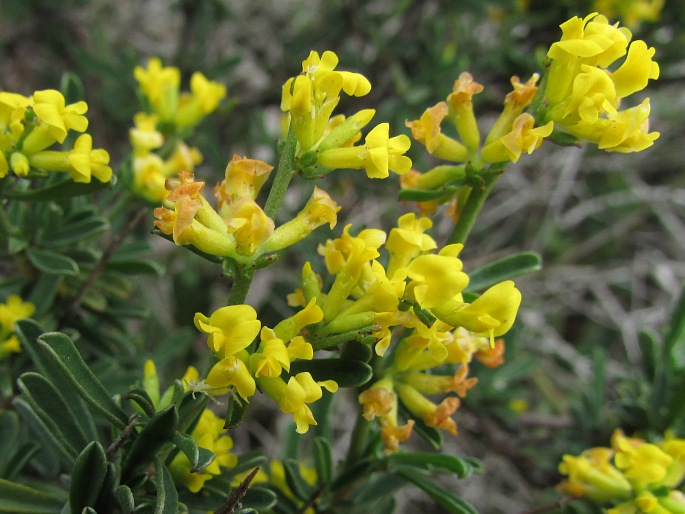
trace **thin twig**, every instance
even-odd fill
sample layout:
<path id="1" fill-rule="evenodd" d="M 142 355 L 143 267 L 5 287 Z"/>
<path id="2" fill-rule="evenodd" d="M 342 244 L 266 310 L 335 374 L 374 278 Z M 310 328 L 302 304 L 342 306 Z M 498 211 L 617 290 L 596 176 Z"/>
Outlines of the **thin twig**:
<path id="1" fill-rule="evenodd" d="M 313 507 L 318 499 L 321 495 L 327 484 L 322 484 L 314 491 L 307 501 L 297 512 L 297 514 L 304 514 L 308 508 Z"/>
<path id="2" fill-rule="evenodd" d="M 108 461 L 112 461 L 116 453 L 126 441 L 129 437 L 131 433 L 140 421 L 141 417 L 140 415 L 135 415 L 131 420 L 124 428 L 121 433 L 112 443 L 107 450 L 107 457 Z"/>
<path id="3" fill-rule="evenodd" d="M 214 514 L 231 514 L 235 512 L 235 510 L 241 507 L 241 501 L 248 489 L 252 481 L 258 472 L 260 468 L 256 467 L 240 484 L 233 492 L 227 500 Z"/>
<path id="4" fill-rule="evenodd" d="M 124 241 L 149 210 L 147 207 L 140 208 L 123 230 L 107 247 L 99 263 L 92 271 L 82 286 L 79 292 L 67 309 L 60 322 L 60 326 L 64 327 L 77 311 L 87 293 L 102 273 L 118 248 L 122 245 Z"/>

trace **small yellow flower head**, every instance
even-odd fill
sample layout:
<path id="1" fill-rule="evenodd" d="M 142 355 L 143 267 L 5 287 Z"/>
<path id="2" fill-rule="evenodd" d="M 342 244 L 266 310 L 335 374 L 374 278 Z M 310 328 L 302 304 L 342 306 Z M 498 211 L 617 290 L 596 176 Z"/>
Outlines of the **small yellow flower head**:
<path id="1" fill-rule="evenodd" d="M 382 417 L 387 415 L 394 409 L 396 409 L 396 404 L 397 398 L 392 389 L 392 382 L 386 380 L 377 382 L 373 386 L 359 394 L 358 400 L 364 410 L 362 414 L 364 418 L 370 421 L 377 417 Z"/>
<path id="2" fill-rule="evenodd" d="M 204 158 L 198 149 L 194 147 L 190 147 L 182 141 L 179 141 L 174 148 L 174 151 L 170 157 L 164 162 L 164 174 L 168 177 L 175 175 L 181 172 L 193 173 L 195 166 L 201 163 Z"/>
<path id="3" fill-rule="evenodd" d="M 206 385 L 218 395 L 225 394 L 229 387 L 235 387 L 236 391 L 244 400 L 248 401 L 249 397 L 255 394 L 256 388 L 256 383 L 246 364 L 238 357 L 232 355 L 224 358 L 215 364 L 209 372 L 205 381 Z"/>
<path id="4" fill-rule="evenodd" d="M 653 22 L 659 20 L 660 14 L 665 2 L 664 0 L 595 0 L 593 9 L 611 18 L 620 18 L 624 22 L 626 26 L 633 28 L 638 26 L 642 21 L 649 21 Z"/>
<path id="5" fill-rule="evenodd" d="M 529 114 L 525 113 L 520 115 L 514 120 L 511 132 L 503 136 L 499 139 L 485 146 L 482 151 L 482 159 L 486 162 L 497 162 L 510 161 L 517 162 L 523 152 L 530 154 L 535 150 L 539 148 L 544 138 L 549 136 L 552 132 L 553 128 L 553 122 L 549 121 L 546 125 L 539 127 L 534 127 L 534 118 Z"/>
<path id="6" fill-rule="evenodd" d="M 515 119 L 522 113 L 524 108 L 531 104 L 536 96 L 538 91 L 536 84 L 539 78 L 539 74 L 534 73 L 526 83 L 522 84 L 518 76 L 511 76 L 512 91 L 506 95 L 503 110 L 488 134 L 485 141 L 485 146 L 499 139 L 506 134 L 511 131 Z"/>
<path id="7" fill-rule="evenodd" d="M 255 200 L 261 188 L 268 179 L 270 173 L 274 167 L 262 161 L 238 156 L 236 153 L 226 167 L 224 180 L 213 190 L 219 201 L 218 206 L 220 209 L 226 203 L 230 204 L 242 196 L 248 196 Z"/>
<path id="8" fill-rule="evenodd" d="M 224 422 L 220 419 L 210 410 L 204 410 L 191 436 L 200 447 L 208 449 L 216 455 L 215 459 L 202 471 L 192 470 L 190 462 L 184 453 L 180 452 L 174 459 L 169 467 L 172 476 L 175 481 L 184 485 L 193 493 L 199 492 L 207 480 L 221 474 L 221 467 L 227 468 L 234 467 L 237 463 L 237 457 L 229 451 L 233 448 L 233 442 L 230 436 L 224 435 L 225 431 L 223 427 Z"/>
<path id="9" fill-rule="evenodd" d="M 414 299 L 421 308 L 431 309 L 453 298 L 462 292 L 468 284 L 469 279 L 467 275 L 461 271 L 463 262 L 455 256 L 448 254 L 450 247 L 457 246 L 461 249 L 464 245 L 450 245 L 441 250 L 439 254 L 427 254 L 418 256 L 410 262 L 406 269 L 410 281 L 407 287 L 407 296 Z"/>
<path id="10" fill-rule="evenodd" d="M 30 317 L 35 311 L 35 306 L 30 302 L 24 302 L 19 295 L 10 295 L 5 303 L 0 303 L 0 327 L 7 329 L 13 330 L 14 323 L 19 320 Z"/>
<path id="11" fill-rule="evenodd" d="M 83 134 L 75 141 L 73 149 L 69 156 L 69 161 L 71 165 L 69 172 L 75 182 L 81 182 L 90 183 L 92 175 L 101 182 L 109 182 L 112 175 L 112 169 L 108 166 L 109 162 L 109 154 L 103 149 L 92 149 L 92 137 L 88 134 Z"/>
<path id="12" fill-rule="evenodd" d="M 404 382 L 412 386 L 423 394 L 436 394 L 452 392 L 463 398 L 466 397 L 468 391 L 474 387 L 477 383 L 478 379 L 474 377 L 468 378 L 469 369 L 467 364 L 462 364 L 452 376 L 437 375 L 415 372 L 411 372 L 404 378 Z"/>
<path id="13" fill-rule="evenodd" d="M 623 471 L 626 477 L 631 483 L 643 486 L 650 483 L 660 482 L 666 477 L 667 469 L 673 462 L 673 458 L 661 450 L 658 446 L 647 443 L 639 439 L 625 437 L 619 429 L 612 435 L 612 446 L 616 452 L 615 457 L 615 463 L 617 468 Z"/>
<path id="14" fill-rule="evenodd" d="M 558 489 L 570 495 L 587 497 L 601 503 L 612 502 L 618 502 L 626 500 L 632 495 L 632 488 L 630 484 L 619 470 L 610 463 L 613 453 L 611 449 L 598 447 L 584 451 L 580 456 L 564 455 L 563 459 L 558 468 L 561 474 L 568 476 L 568 479 L 559 484 Z"/>
<path id="15" fill-rule="evenodd" d="M 341 209 L 330 196 L 322 189 L 315 187 L 310 199 L 302 210 L 291 220 L 276 228 L 271 237 L 265 243 L 261 249 L 263 253 L 277 251 L 292 245 L 306 238 L 317 228 L 327 223 L 332 230 L 337 223 L 337 212 Z"/>
<path id="16" fill-rule="evenodd" d="M 450 301 L 431 310 L 441 320 L 455 327 L 461 326 L 472 332 L 490 336 L 492 345 L 494 346 L 494 338 L 505 334 L 513 325 L 521 300 L 521 295 L 512 281 L 505 281 L 491 287 L 472 303 L 459 305 L 459 301 Z"/>
<path id="17" fill-rule="evenodd" d="M 468 150 L 459 142 L 443 134 L 440 127 L 442 121 L 447 115 L 449 111 L 447 104 L 443 101 L 430 108 L 426 109 L 420 119 L 410 122 L 406 120 L 405 125 L 411 129 L 413 138 L 423 144 L 426 148 L 428 152 L 437 157 L 455 162 L 462 162 L 468 160 Z"/>
<path id="18" fill-rule="evenodd" d="M 379 257 L 378 249 L 385 243 L 386 238 L 386 234 L 382 231 L 378 229 L 364 229 L 356 236 L 350 236 L 349 231 L 353 225 L 349 224 L 344 227 L 342 236 L 334 240 L 329 240 L 323 245 L 319 245 L 318 252 L 320 255 L 324 256 L 326 267 L 329 273 L 336 274 L 340 272 L 346 264 L 352 259 L 358 258 L 367 261 Z"/>
<path id="19" fill-rule="evenodd" d="M 10 167 L 15 175 L 22 177 L 27 175 L 30 169 L 30 165 L 29 160 L 24 154 L 17 152 L 13 152 L 10 157 Z"/>
<path id="20" fill-rule="evenodd" d="M 139 83 L 143 94 L 147 97 L 154 112 L 159 115 L 161 121 L 172 121 L 176 113 L 178 102 L 180 82 L 180 69 L 173 67 L 163 67 L 160 59 L 155 57 L 150 59 L 146 69 L 139 66 L 134 69 L 134 76 Z"/>
<path id="21" fill-rule="evenodd" d="M 281 338 L 287 341 L 292 339 L 296 336 L 306 327 L 322 321 L 323 317 L 323 313 L 320 307 L 316 303 L 316 298 L 312 298 L 303 309 L 292 316 L 283 320 L 276 325 L 274 332 Z"/>
<path id="22" fill-rule="evenodd" d="M 604 150 L 626 152 L 639 151 L 651 145 L 659 133 L 648 133 L 647 119 L 649 111 L 647 98 L 647 115 L 643 117 L 636 116 L 631 110 L 617 111 L 621 99 L 645 88 L 649 80 L 658 79 L 660 66 L 652 60 L 656 51 L 643 41 L 634 41 L 629 45 L 632 34 L 628 29 L 609 24 L 606 17 L 594 13 L 582 20 L 574 18 L 561 25 L 563 37 L 549 49 L 548 56 L 552 59 L 545 92 L 547 107 L 544 116 L 546 120 L 553 121 L 574 136 L 599 145 Z M 628 53 L 622 64 L 612 72 L 606 68 Z M 628 133 L 619 138 L 616 132 L 625 132 L 626 118 L 632 119 Z M 640 110 L 645 111 L 644 103 Z M 606 143 L 607 138 L 613 143 Z M 635 122 L 641 117 L 640 123 Z"/>
<path id="23" fill-rule="evenodd" d="M 270 238 L 274 231 L 274 221 L 268 217 L 254 199 L 248 196 L 243 196 L 230 204 L 224 204 L 221 210 L 221 215 L 225 221 L 228 233 L 234 236 L 238 253 L 247 256 L 255 254 L 262 244 Z"/>
<path id="24" fill-rule="evenodd" d="M 86 103 L 82 101 L 66 106 L 64 97 L 59 91 L 53 90 L 36 91 L 32 97 L 33 103 L 33 109 L 39 119 L 48 126 L 51 134 L 57 142 L 62 143 L 66 137 L 68 130 L 74 130 L 78 132 L 83 132 L 87 129 L 88 121 L 84 115 L 88 108 Z"/>
<path id="25" fill-rule="evenodd" d="M 208 317 L 199 312 L 194 315 L 194 324 L 199 331 L 208 335 L 208 346 L 216 353 L 221 356 L 227 356 L 236 354 L 249 346 L 260 332 L 261 323 L 257 318 L 257 313 L 251 306 L 244 304 L 221 307 Z"/>
<path id="26" fill-rule="evenodd" d="M 261 331 L 261 342 L 258 351 L 250 356 L 249 361 L 249 367 L 255 377 L 279 377 L 283 369 L 290 371 L 290 358 L 285 344 L 283 340 L 276 337 L 273 330 L 267 327 L 263 327 Z"/>
<path id="27" fill-rule="evenodd" d="M 182 129 L 194 126 L 203 118 L 217 109 L 221 101 L 226 95 L 226 88 L 223 84 L 208 80 L 201 72 L 194 72 L 191 77 L 190 85 L 191 89 L 191 93 L 182 95 L 180 99 L 175 121 L 177 126 Z"/>
<path id="28" fill-rule="evenodd" d="M 319 154 L 317 164 L 325 167 L 336 168 L 365 169 L 368 178 L 387 178 L 390 171 L 402 175 L 409 172 L 411 168 L 411 160 L 403 154 L 409 149 L 411 143 L 408 137 L 404 135 L 389 138 L 389 124 L 381 123 L 369 132 L 366 137 L 364 146 L 333 148 L 323 151 Z"/>
<path id="29" fill-rule="evenodd" d="M 31 105 L 31 99 L 16 93 L 4 92 L 0 92 L 0 151 L 4 151 L 18 141 L 25 128 L 23 124 L 27 108 Z"/>
<path id="30" fill-rule="evenodd" d="M 467 72 L 462 72 L 453 85 L 453 92 L 446 98 L 450 109 L 450 114 L 454 121 L 458 132 L 464 144 L 471 152 L 475 152 L 478 148 L 480 144 L 480 135 L 473 109 L 472 100 L 473 96 L 483 91 L 484 87 L 473 80 L 473 76 Z"/>
<path id="31" fill-rule="evenodd" d="M 492 368 L 497 367 L 504 363 L 504 357 L 505 343 L 504 339 L 496 339 L 494 346 L 489 346 L 479 349 L 474 355 L 477 360 L 486 367 Z"/>
<path id="32" fill-rule="evenodd" d="M 440 404 L 436 404 L 431 401 L 411 385 L 397 383 L 396 388 L 400 400 L 414 416 L 420 416 L 427 425 L 445 430 L 452 435 L 456 436 L 458 432 L 456 422 L 450 417 L 459 407 L 461 403 L 458 397 L 447 397 L 442 400 Z"/>
<path id="33" fill-rule="evenodd" d="M 417 218 L 414 213 L 409 213 L 402 216 L 398 219 L 398 226 L 390 231 L 387 242 L 385 246 L 390 255 L 390 259 L 387 269 L 388 276 L 392 277 L 396 271 L 406 268 L 410 261 L 420 254 L 435 249 L 437 246 L 436 242 L 425 232 L 432 227 L 432 221 L 426 217 Z"/>
<path id="34" fill-rule="evenodd" d="M 140 112 L 134 116 L 134 128 L 130 129 L 129 134 L 131 144 L 134 150 L 134 155 L 144 155 L 151 150 L 161 147 L 164 142 L 164 137 L 157 129 L 159 118 L 157 115 Z"/>

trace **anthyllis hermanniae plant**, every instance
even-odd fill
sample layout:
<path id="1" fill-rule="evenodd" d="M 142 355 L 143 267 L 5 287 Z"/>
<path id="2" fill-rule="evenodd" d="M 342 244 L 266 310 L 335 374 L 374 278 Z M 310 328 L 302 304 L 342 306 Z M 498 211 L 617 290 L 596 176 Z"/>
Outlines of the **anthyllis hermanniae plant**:
<path id="1" fill-rule="evenodd" d="M 181 71 L 154 58 L 134 70 L 142 106 L 130 131 L 130 148 L 113 175 L 107 151 L 94 148 L 88 127 L 86 102 L 64 99 L 78 89 L 68 77 L 63 92 L 0 93 L 0 251 L 7 276 L 0 284 L 0 362 L 3 368 L 0 455 L 0 511 L 33 513 L 236 512 L 314 513 L 391 512 L 397 507 L 392 493 L 410 484 L 418 487 L 449 512 L 472 513 L 476 510 L 434 477 L 452 473 L 462 478 L 481 468 L 476 459 L 440 453 L 443 434 L 458 435 L 458 408 L 479 379 L 471 374 L 477 360 L 488 369 L 504 363 L 505 342 L 523 299 L 512 279 L 540 267 L 536 253 L 515 254 L 474 271 L 459 258 L 489 192 L 509 164 L 538 149 L 545 140 L 567 145 L 593 144 L 608 152 L 636 152 L 651 146 L 659 133 L 649 131 L 649 99 L 628 107 L 624 103 L 659 75 L 653 48 L 599 14 L 564 22 L 561 39 L 549 48 L 543 72 L 523 81 L 514 76 L 500 116 L 483 138 L 472 100 L 485 87 L 463 71 L 448 97 L 407 123 L 413 138 L 444 163 L 424 172 L 411 168 L 410 138 L 384 122 L 373 124 L 374 108 L 343 115 L 336 111 L 342 97 L 365 97 L 373 87 L 363 74 L 339 70 L 335 52 L 309 53 L 299 74 L 283 83 L 280 106 L 286 128 L 276 164 L 234 154 L 220 182 L 210 187 L 194 173 L 203 156 L 190 142 L 203 119 L 218 109 L 227 89 L 196 71 L 190 78 L 190 91 L 181 91 Z M 154 232 L 214 264 L 231 287 L 224 306 L 194 313 L 195 336 L 169 335 L 185 356 L 198 335 L 206 342 L 204 367 L 187 366 L 185 376 L 161 378 L 138 340 L 149 313 L 131 304 L 134 275 L 148 273 L 161 279 L 166 270 L 148 253 L 149 234 L 136 228 L 154 207 Z M 618 492 L 610 498 L 644 509 L 681 501 L 661 489 L 678 485 L 682 473 L 670 470 L 680 459 L 680 440 L 672 438 L 655 446 L 616 434 L 614 454 L 564 459 L 565 492 L 596 498 L 592 470 L 612 470 Z M 404 214 L 388 229 L 338 223 L 340 207 L 324 188 L 323 176 L 347 173 L 340 170 L 362 170 L 370 180 L 401 175 L 400 199 L 417 203 L 417 211 Z M 330 234 L 317 248 L 319 257 L 303 264 L 286 299 L 292 313 L 268 319 L 245 301 L 256 274 L 316 232 Z M 294 422 L 282 459 L 233 446 L 257 395 L 273 403 Z M 352 390 L 354 424 L 344 456 L 338 458 L 333 403 Z M 278 216 L 289 186 L 306 190 L 308 199 L 289 220 Z M 435 234 L 430 216 L 451 218 L 450 234 Z M 424 438 L 435 451 L 408 450 L 411 437 Z"/>

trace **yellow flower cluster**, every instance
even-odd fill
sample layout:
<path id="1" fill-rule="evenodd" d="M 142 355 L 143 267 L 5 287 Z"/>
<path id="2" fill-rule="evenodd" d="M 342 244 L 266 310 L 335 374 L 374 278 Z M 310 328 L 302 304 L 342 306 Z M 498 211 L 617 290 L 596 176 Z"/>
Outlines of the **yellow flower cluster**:
<path id="1" fill-rule="evenodd" d="M 639 26 L 641 22 L 646 21 L 653 22 L 659 20 L 662 9 L 666 0 L 595 0 L 594 5 L 594 10 L 599 12 L 610 18 L 620 18 L 626 26 L 633 28 Z"/>
<path id="2" fill-rule="evenodd" d="M 331 380 L 316 382 L 307 371 L 289 377 L 287 382 L 281 377 L 282 373 L 290 371 L 291 362 L 297 359 L 313 359 L 313 347 L 299 334 L 304 328 L 320 321 L 323 316 L 321 309 L 312 301 L 295 315 L 280 322 L 272 329 L 262 325 L 252 307 L 244 304 L 222 307 L 208 317 L 201 313 L 196 313 L 194 320 L 197 329 L 208 335 L 208 345 L 219 360 L 212 368 L 203 383 L 204 390 L 219 396 L 233 390 L 246 401 L 255 394 L 257 386 L 277 403 L 284 413 L 292 414 L 299 433 L 305 433 L 310 425 L 315 425 L 316 421 L 308 405 L 322 397 L 322 387 L 332 392 L 337 391 L 337 384 Z M 253 351 L 251 347 L 258 335 L 260 340 Z"/>
<path id="3" fill-rule="evenodd" d="M 588 449 L 579 456 L 564 455 L 559 471 L 568 477 L 557 487 L 561 492 L 576 496 L 586 497 L 603 505 L 612 506 L 607 509 L 608 514 L 664 514 L 685 512 L 685 495 L 677 489 L 685 477 L 685 440 L 668 435 L 664 440 L 654 443 L 649 443 L 641 439 L 626 437 L 621 430 L 615 430 L 611 440 L 611 448 L 599 447 Z"/>
<path id="4" fill-rule="evenodd" d="M 619 111 L 621 100 L 645 88 L 649 80 L 658 79 L 660 66 L 652 60 L 656 51 L 641 40 L 631 42 L 632 34 L 627 28 L 609 24 L 605 16 L 594 13 L 582 19 L 575 17 L 560 25 L 563 33 L 561 40 L 552 45 L 547 55 L 552 59 L 545 92 L 546 105 L 543 116 L 577 138 L 597 144 L 599 148 L 607 151 L 624 152 L 640 151 L 652 145 L 659 133 L 649 131 L 650 102 L 648 97 L 637 106 Z M 617 67 L 616 62 L 625 56 L 625 60 Z"/>
<path id="5" fill-rule="evenodd" d="M 320 246 L 319 253 L 324 256 L 327 272 L 335 277 L 327 293 L 321 289 L 322 281 L 307 262 L 302 271 L 302 288 L 288 298 L 291 305 L 310 306 L 314 302 L 321 308 L 322 318 L 307 331 L 319 347 L 330 341 L 355 339 L 374 344 L 377 355 L 385 356 L 380 379 L 358 397 L 368 419 L 378 418 L 386 448 L 390 451 L 396 450 L 399 442 L 410 436 L 413 420 L 399 427 L 397 405 L 400 400 L 413 416 L 421 418 L 426 424 L 456 434 L 456 425 L 450 417 L 461 403 L 456 396 L 448 396 L 437 405 L 425 396 L 453 393 L 463 397 L 476 380 L 468 377 L 468 364 L 474 354 L 480 354 L 483 361 L 492 366 L 501 362 L 503 343 L 493 340 L 507 332 L 514 322 L 522 296 L 510 280 L 494 285 L 470 304 L 461 296 L 469 281 L 458 255 L 462 248 L 461 244 L 449 245 L 436 252 L 437 244 L 426 232 L 432 224 L 429 218 L 418 218 L 410 213 L 399 218 L 397 227 L 387 233 L 376 229 L 364 229 L 356 236 L 349 235 L 350 226 L 345 227 L 343 235 Z M 432 371 L 443 364 L 458 365 L 457 372 L 449 376 Z M 403 335 L 389 352 L 393 330 Z M 382 246 L 390 256 L 386 265 L 380 264 Z"/>
<path id="6" fill-rule="evenodd" d="M 218 201 L 218 212 L 201 194 L 205 182 L 194 182 L 193 174 L 181 172 L 177 183 L 167 180 L 166 186 L 170 191 L 166 199 L 174 208 L 158 207 L 154 212 L 158 220 L 154 223 L 164 233 L 172 236 L 177 245 L 190 245 L 210 255 L 229 257 L 243 264 L 251 263 L 259 256 L 286 248 L 305 238 L 315 229 L 327 223 L 333 228 L 336 224 L 338 207 L 325 191 L 316 187 L 304 208 L 292 219 L 276 228 L 273 220 L 266 215 L 256 200 L 260 189 L 267 179 L 273 167 L 261 161 L 235 156 L 227 166 L 224 180 L 213 189 Z"/>
<path id="7" fill-rule="evenodd" d="M 296 136 L 298 143 L 297 156 L 304 171 L 311 169 L 310 174 L 317 176 L 340 168 L 364 169 L 369 178 L 387 178 L 390 170 L 401 175 L 407 173 L 411 167 L 411 160 L 404 155 L 410 146 L 409 138 L 403 135 L 390 137 L 388 123 L 380 123 L 368 133 L 363 145 L 354 145 L 361 137 L 360 130 L 369 123 L 375 114 L 373 109 L 362 110 L 346 119 L 343 115 L 331 116 L 339 102 L 341 92 L 358 98 L 371 92 L 371 83 L 361 74 L 335 70 L 339 59 L 334 52 L 326 51 L 321 56 L 313 50 L 302 64 L 302 73 L 286 82 L 282 91 L 281 109 L 289 114 L 289 126 Z"/>
<path id="8" fill-rule="evenodd" d="M 55 143 L 64 143 L 69 131 L 84 132 L 88 126 L 88 119 L 84 116 L 88 108 L 83 100 L 67 106 L 64 96 L 57 90 L 37 91 L 30 97 L 8 92 L 0 92 L 0 179 L 6 177 L 10 170 L 17 176 L 26 177 L 32 170 L 39 170 L 68 173 L 75 182 L 90 183 L 93 176 L 101 182 L 108 182 L 112 175 L 112 170 L 109 166 L 109 155 L 104 149 L 94 149 L 92 138 L 87 132 L 77 138 L 72 149 L 67 151 L 49 150 Z"/>
<path id="9" fill-rule="evenodd" d="M 5 303 L 0 303 L 0 359 L 4 359 L 11 353 L 21 352 L 20 342 L 15 333 L 14 323 L 21 319 L 30 317 L 35 311 L 35 306 L 29 302 L 23 302 L 21 298 L 17 295 L 10 295 Z"/>
<path id="10" fill-rule="evenodd" d="M 134 118 L 134 126 L 129 133 L 133 151 L 132 160 L 132 188 L 135 193 L 152 202 L 161 202 L 169 193 L 164 187 L 166 179 L 174 176 L 181 171 L 192 172 L 197 164 L 202 163 L 202 156 L 198 149 L 188 146 L 183 140 L 202 119 L 216 110 L 226 94 L 225 85 L 210 81 L 199 71 L 192 74 L 190 84 L 191 92 L 180 92 L 180 70 L 175 67 L 163 67 L 159 58 L 151 58 L 146 68 L 136 67 L 134 73 L 147 104 L 147 111 L 137 113 Z"/>
<path id="11" fill-rule="evenodd" d="M 205 409 L 192 432 L 191 436 L 198 446 L 214 452 L 215 459 L 205 468 L 201 470 L 192 469 L 191 462 L 184 453 L 180 452 L 173 459 L 169 467 L 170 471 L 175 482 L 186 486 L 191 492 L 195 493 L 201 490 L 206 482 L 221 473 L 221 467 L 227 468 L 234 467 L 237 462 L 237 456 L 232 453 L 233 441 L 224 428 L 224 421 L 216 416 L 211 410 Z M 155 364 L 152 360 L 147 360 L 144 366 L 143 388 L 147 393 L 157 411 L 164 409 L 171 404 L 174 391 L 174 386 L 169 387 L 162 393 L 160 392 L 159 381 Z M 197 383 L 199 374 L 196 368 L 189 366 L 181 381 L 185 391 L 190 390 L 190 385 Z"/>

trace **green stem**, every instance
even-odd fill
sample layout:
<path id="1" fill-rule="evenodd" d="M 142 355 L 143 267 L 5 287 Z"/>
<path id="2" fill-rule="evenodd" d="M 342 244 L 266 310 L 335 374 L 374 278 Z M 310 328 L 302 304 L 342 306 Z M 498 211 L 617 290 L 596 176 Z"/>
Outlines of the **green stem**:
<path id="1" fill-rule="evenodd" d="M 290 182 L 295 173 L 296 169 L 295 154 L 297 146 L 297 140 L 294 131 L 290 129 L 286 138 L 280 158 L 279 165 L 264 208 L 265 214 L 270 218 L 275 220 L 283 201 L 284 196 Z"/>
<path id="2" fill-rule="evenodd" d="M 474 187 L 469 195 L 465 205 L 453 230 L 448 240 L 448 244 L 463 243 L 465 242 L 486 199 L 500 176 L 500 173 L 494 174 L 484 174 L 482 184 Z"/>
<path id="3" fill-rule="evenodd" d="M 351 436 L 350 443 L 345 460 L 345 469 L 349 469 L 351 467 L 358 461 L 366 456 L 366 451 L 367 443 L 371 422 L 365 419 L 359 411 Z"/>
<path id="4" fill-rule="evenodd" d="M 243 304 L 245 301 L 255 274 L 256 269 L 252 267 L 247 268 L 239 265 L 236 270 L 233 281 L 227 305 L 236 305 Z"/>

